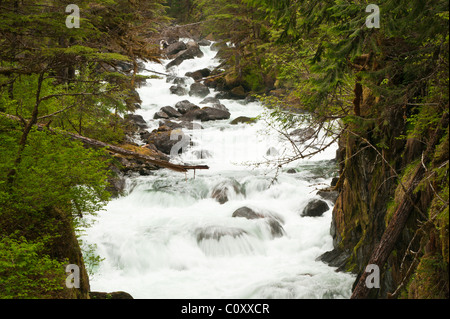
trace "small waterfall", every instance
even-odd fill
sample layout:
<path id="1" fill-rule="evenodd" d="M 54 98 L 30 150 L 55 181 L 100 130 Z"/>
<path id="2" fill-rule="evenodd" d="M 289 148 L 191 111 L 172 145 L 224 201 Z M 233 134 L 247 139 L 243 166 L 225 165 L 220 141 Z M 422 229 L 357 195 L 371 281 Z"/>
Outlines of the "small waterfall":
<path id="1" fill-rule="evenodd" d="M 281 152 L 289 149 L 289 144 L 283 141 L 276 132 L 268 132 L 265 122 L 261 120 L 251 123 L 230 124 L 231 120 L 240 116 L 253 118 L 265 112 L 259 101 L 246 104 L 235 100 L 220 100 L 231 113 L 231 119 L 202 122 L 203 130 L 184 130 L 192 136 L 193 145 L 177 158 L 170 160 L 196 164 L 207 164 L 211 169 L 197 172 L 195 178 L 191 172 L 186 175 L 165 170 L 156 171 L 154 175 L 128 178 L 127 195 L 112 201 L 91 220 L 92 226 L 84 230 L 83 242 L 96 245 L 96 253 L 103 259 L 91 280 L 91 289 L 98 291 L 127 291 L 136 298 L 349 298 L 354 276 L 343 273 L 336 273 L 335 269 L 314 260 L 321 254 L 333 248 L 330 234 L 331 208 L 320 217 L 300 217 L 300 210 L 308 200 L 315 197 L 315 184 L 330 183 L 332 177 L 322 172 L 330 169 L 330 160 L 335 157 L 336 145 L 308 160 L 298 161 L 288 166 L 296 171 L 289 173 L 284 170 L 275 177 L 275 171 L 269 167 L 254 167 L 246 164 L 265 161 L 274 149 Z M 170 79 L 152 79 L 139 89 L 143 107 L 136 112 L 146 120 L 150 131 L 158 127 L 158 121 L 152 118 L 162 107 L 186 100 L 198 105 L 203 98 L 171 94 L 169 89 L 176 75 L 183 78 L 186 72 L 207 68 L 211 69 L 219 63 L 210 47 L 200 47 L 205 56 L 185 61 L 170 71 L 175 76 Z M 161 64 L 147 63 L 147 69 L 165 73 L 168 60 Z M 186 87 L 195 81 L 187 78 Z M 210 98 L 218 92 L 211 90 Z"/>

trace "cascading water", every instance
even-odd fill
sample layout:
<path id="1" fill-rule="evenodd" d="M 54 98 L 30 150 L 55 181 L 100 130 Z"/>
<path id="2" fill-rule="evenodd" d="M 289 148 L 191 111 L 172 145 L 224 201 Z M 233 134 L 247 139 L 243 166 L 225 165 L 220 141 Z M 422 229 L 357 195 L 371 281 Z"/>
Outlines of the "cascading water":
<path id="1" fill-rule="evenodd" d="M 156 171 L 154 175 L 134 177 L 127 180 L 127 195 L 111 201 L 92 221 L 93 225 L 86 229 L 82 238 L 84 244 L 96 244 L 96 253 L 103 259 L 90 282 L 92 291 L 127 291 L 135 298 L 169 299 L 180 298 L 347 298 L 351 295 L 351 286 L 355 278 L 349 274 L 335 272 L 335 269 L 315 260 L 321 254 L 332 249 L 332 239 L 330 235 L 331 208 L 320 217 L 301 217 L 300 212 L 314 195 L 317 183 L 330 183 L 331 175 L 318 174 L 314 170 L 329 171 L 330 159 L 334 159 L 336 147 L 332 147 L 308 160 L 298 161 L 288 164 L 298 172 L 289 174 L 284 170 L 274 178 L 273 169 L 244 165 L 249 162 L 261 162 L 268 158 L 267 149 L 283 150 L 283 143 L 276 132 L 267 132 L 264 121 L 231 125 L 229 121 L 239 116 L 256 117 L 265 111 L 258 101 L 244 105 L 234 100 L 220 100 L 231 112 L 231 119 L 200 123 L 204 129 L 191 131 L 193 145 L 173 160 L 193 164 L 207 164 L 211 169 L 185 174 L 164 170 Z M 172 95 L 169 90 L 172 84 L 163 79 L 147 80 L 147 85 L 139 89 L 143 108 L 137 111 L 148 123 L 149 131 L 159 126 L 153 115 L 163 107 L 186 99 L 197 105 L 203 98 Z M 219 65 L 210 47 L 201 47 L 204 57 L 184 61 L 175 71 L 181 77 L 187 72 Z M 167 60 L 162 64 L 148 63 L 145 68 L 164 73 Z M 252 218 L 233 216 L 234 212 L 243 207 L 254 214 Z M 217 199 L 217 193 L 226 198 L 221 205 Z"/>

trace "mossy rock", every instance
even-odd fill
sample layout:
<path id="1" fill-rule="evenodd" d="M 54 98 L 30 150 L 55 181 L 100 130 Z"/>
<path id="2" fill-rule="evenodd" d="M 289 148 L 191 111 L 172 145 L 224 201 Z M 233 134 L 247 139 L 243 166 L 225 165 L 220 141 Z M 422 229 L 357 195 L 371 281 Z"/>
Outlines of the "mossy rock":
<path id="1" fill-rule="evenodd" d="M 254 118 L 252 118 L 244 116 L 240 116 L 230 122 L 231 125 L 236 125 L 240 123 L 244 123 L 248 124 L 255 123 L 257 120 Z"/>

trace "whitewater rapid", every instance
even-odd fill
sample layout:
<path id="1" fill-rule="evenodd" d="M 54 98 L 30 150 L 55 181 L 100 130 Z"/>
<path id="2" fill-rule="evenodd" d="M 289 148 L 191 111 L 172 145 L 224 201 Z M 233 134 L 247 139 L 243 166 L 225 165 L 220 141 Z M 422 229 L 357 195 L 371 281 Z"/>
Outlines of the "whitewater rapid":
<path id="1" fill-rule="evenodd" d="M 91 291 L 126 291 L 136 298 L 166 299 L 253 298 L 349 298 L 354 276 L 340 272 L 314 259 L 333 248 L 330 232 L 332 203 L 328 202 L 330 209 L 320 217 L 301 217 L 300 213 L 310 199 L 316 198 L 317 189 L 329 185 L 335 169 L 333 162 L 337 146 L 333 146 L 309 159 L 291 163 L 277 173 L 273 166 L 249 165 L 273 158 L 267 151 L 272 146 L 280 153 L 288 152 L 289 146 L 275 131 L 269 131 L 263 118 L 252 124 L 231 125 L 230 121 L 239 116 L 255 117 L 265 113 L 265 109 L 258 101 L 246 104 L 235 100 L 220 100 L 231 112 L 230 120 L 202 122 L 203 130 L 185 131 L 192 136 L 193 146 L 171 161 L 207 165 L 211 168 L 186 174 L 163 170 L 154 171 L 154 175 L 127 178 L 126 195 L 111 201 L 105 210 L 90 218 L 91 226 L 83 230 L 81 238 L 84 245 L 95 245 L 95 252 L 103 259 L 90 279 Z M 182 100 L 188 100 L 197 105 L 203 98 L 170 94 L 169 88 L 173 85 L 163 78 L 150 80 L 138 90 L 143 106 L 136 112 L 146 120 L 150 131 L 160 126 L 153 116 L 162 106 L 173 105 Z M 173 71 L 179 76 L 206 67 L 212 69 L 219 63 L 210 47 L 201 47 L 204 57 L 185 61 Z M 266 219 L 249 219 L 231 216 L 240 207 L 247 207 L 262 215 L 274 217 L 282 226 L 284 233 L 281 237 L 274 236 Z M 230 191 L 227 202 L 221 204 L 212 197 L 213 189 L 222 182 L 240 186 L 238 192 Z M 168 60 L 161 64 L 147 63 L 146 69 L 164 73 Z M 198 151 L 205 152 L 207 158 L 197 158 Z M 210 96 L 218 93 L 212 90 Z M 191 78 L 187 84 L 194 83 Z"/>

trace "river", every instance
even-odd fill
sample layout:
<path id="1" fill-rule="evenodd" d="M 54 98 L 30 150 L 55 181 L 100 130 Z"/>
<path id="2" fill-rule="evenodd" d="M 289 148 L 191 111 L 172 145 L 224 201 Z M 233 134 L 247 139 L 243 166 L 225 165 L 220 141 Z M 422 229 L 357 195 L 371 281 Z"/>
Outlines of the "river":
<path id="1" fill-rule="evenodd" d="M 210 170 L 199 170 L 185 174 L 162 169 L 149 176 L 135 176 L 127 179 L 126 195 L 111 201 L 105 209 L 89 219 L 92 225 L 85 229 L 81 237 L 84 245 L 95 245 L 95 252 L 103 259 L 90 279 L 91 291 L 126 291 L 136 298 L 164 299 L 257 298 L 350 298 L 354 277 L 314 259 L 333 248 L 330 232 L 332 203 L 328 202 L 330 209 L 320 217 L 301 217 L 300 213 L 310 199 L 317 198 L 316 189 L 329 185 L 334 171 L 335 145 L 309 159 L 299 160 L 289 164 L 277 173 L 272 165 L 252 165 L 289 151 L 290 146 L 275 130 L 269 130 L 263 118 L 254 123 L 231 125 L 230 121 L 239 116 L 255 117 L 267 113 L 259 101 L 245 104 L 241 101 L 224 99 L 220 102 L 229 109 L 232 117 L 228 120 L 202 122 L 203 129 L 188 132 L 192 137 L 193 145 L 172 161 L 208 165 Z M 143 106 L 135 113 L 143 116 L 151 130 L 158 127 L 158 121 L 152 118 L 162 106 L 173 105 L 182 100 L 188 100 L 197 105 L 203 98 L 171 94 L 169 89 L 172 85 L 163 78 L 150 80 L 138 90 Z M 185 61 L 173 71 L 182 76 L 187 72 L 207 67 L 211 69 L 219 63 L 210 47 L 202 46 L 203 57 Z M 264 218 L 249 219 L 231 216 L 240 207 L 248 207 Z M 212 197 L 213 189 L 219 185 L 228 185 L 227 201 L 222 204 Z M 164 60 L 162 64 L 146 63 L 146 69 L 166 73 L 165 66 L 170 60 Z M 277 154 L 267 152 L 270 148 L 277 150 Z M 205 158 L 197 159 L 202 151 Z M 209 96 L 213 96 L 218 92 L 212 91 Z"/>

